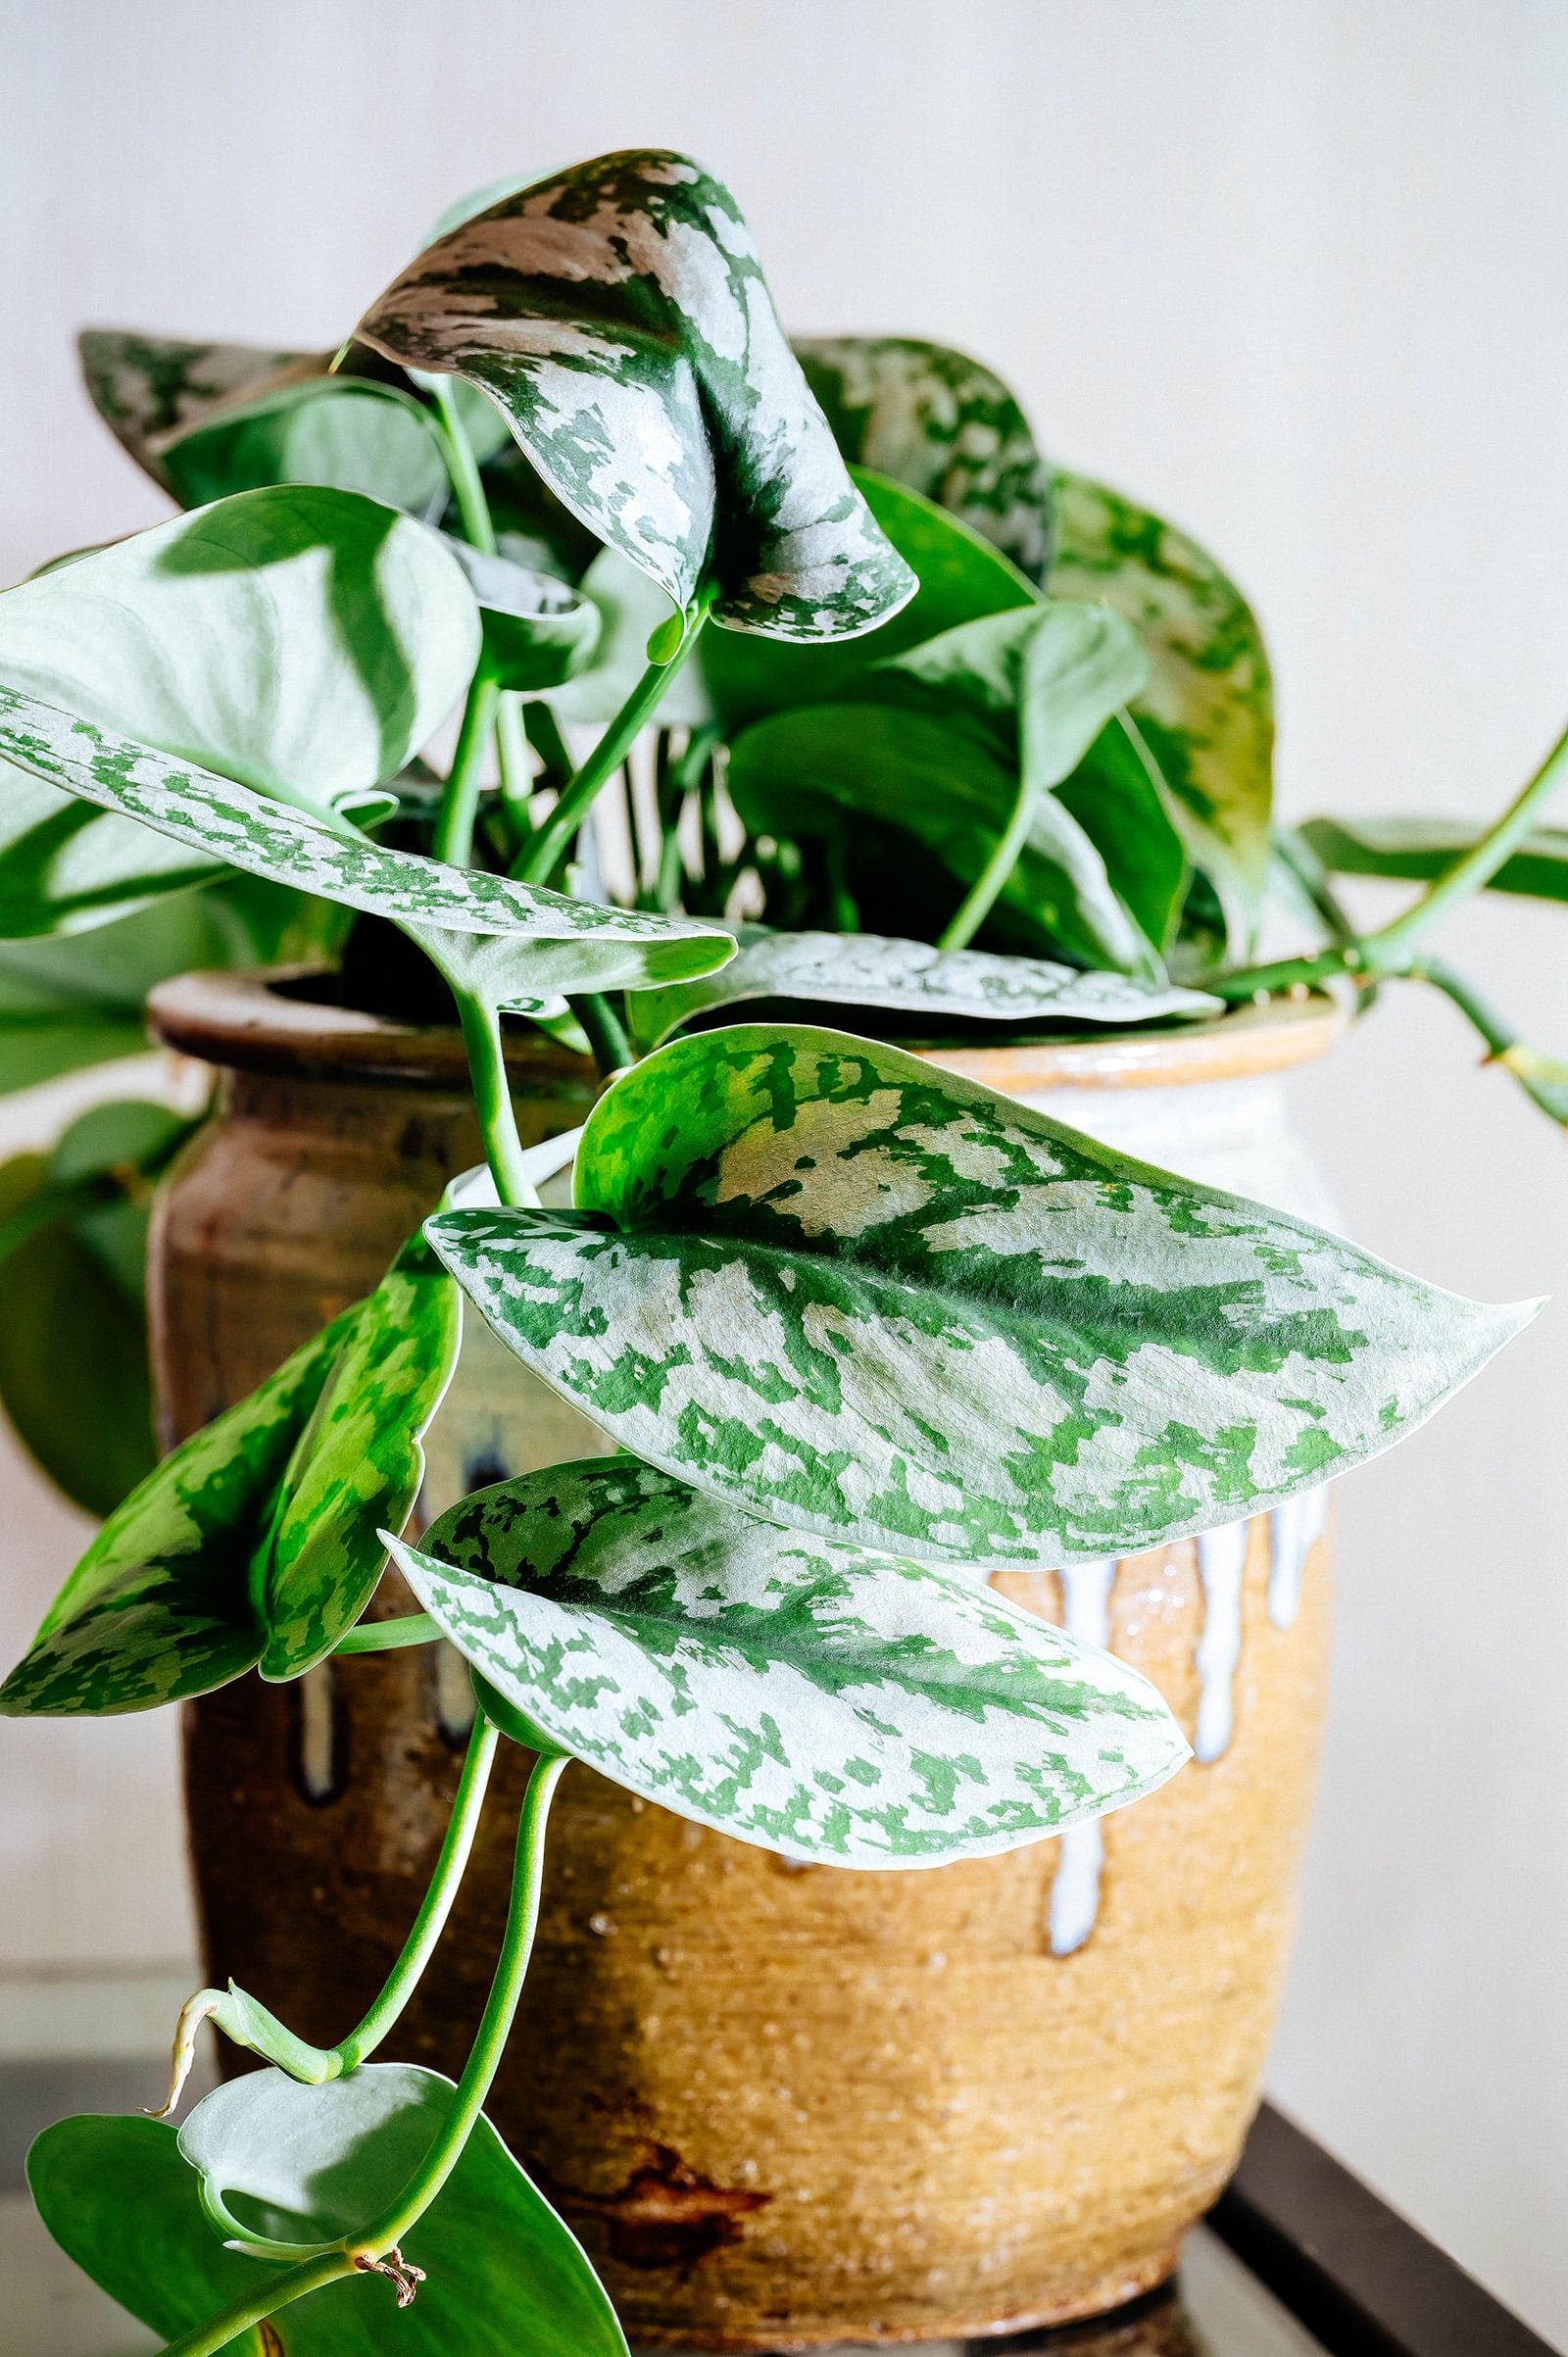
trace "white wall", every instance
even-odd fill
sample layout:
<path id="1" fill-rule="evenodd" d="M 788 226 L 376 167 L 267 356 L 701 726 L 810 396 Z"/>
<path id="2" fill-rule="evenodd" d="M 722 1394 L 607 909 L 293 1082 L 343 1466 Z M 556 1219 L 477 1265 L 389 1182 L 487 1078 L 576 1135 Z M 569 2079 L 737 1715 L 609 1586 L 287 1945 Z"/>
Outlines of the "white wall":
<path id="1" fill-rule="evenodd" d="M 690 147 L 733 182 L 757 228 L 785 316 L 798 326 L 923 331 L 975 349 L 1020 388 L 1051 450 L 1140 493 L 1206 537 L 1251 588 L 1270 629 L 1278 669 L 1285 808 L 1485 810 L 1511 792 L 1568 709 L 1568 10 L 1539 0 L 306 0 L 214 8 L 194 0 L 3 0 L 8 125 L 0 156 L 10 359 L 1 387 L 0 578 L 64 547 L 152 521 L 161 506 L 91 420 L 74 383 L 69 336 L 86 319 L 291 343 L 335 340 L 455 192 L 510 172 L 649 140 Z M 1280 2098 L 1546 2331 L 1568 2336 L 1568 2280 L 1550 2232 L 1568 2168 L 1568 2038 L 1558 1966 L 1568 1916 L 1568 1596 L 1560 1501 L 1567 1307 L 1551 1313 L 1432 1429 L 1348 1486 L 1338 1691 L 1302 1934 L 1273 2077 Z M 1474 1059 L 1446 1008 L 1393 1000 L 1301 1097 L 1308 1125 L 1360 1238 L 1428 1273 L 1495 1300 L 1568 1288 L 1564 1143 Z M 177 1956 L 186 1940 L 163 1730 L 63 1732 L 7 1754 L 32 1814 L 12 1820 L 0 1956 Z M 1466 917 L 1450 942 L 1546 1040 L 1568 1049 L 1568 924 L 1506 904 Z M 8 1622 L 40 1605 L 74 1540 L 59 1515 L 27 1522 L 14 1483 L 6 1511 Z M 147 1797 L 133 1872 L 104 1812 L 128 1790 Z"/>

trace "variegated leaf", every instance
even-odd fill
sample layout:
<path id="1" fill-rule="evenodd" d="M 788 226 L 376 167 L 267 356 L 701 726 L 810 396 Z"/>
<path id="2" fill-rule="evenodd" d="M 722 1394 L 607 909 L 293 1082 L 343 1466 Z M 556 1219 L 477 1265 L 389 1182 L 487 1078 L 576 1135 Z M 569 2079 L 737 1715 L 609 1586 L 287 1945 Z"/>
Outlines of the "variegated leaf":
<path id="1" fill-rule="evenodd" d="M 1024 413 L 1003 380 L 969 356 L 945 346 L 904 337 L 794 338 L 793 349 L 846 459 L 908 486 L 951 513 L 1001 550 L 1033 582 L 1043 581 L 1051 556 L 1053 488 L 1051 469 L 1040 454 Z"/>
<path id="2" fill-rule="evenodd" d="M 786 933 L 742 926 L 737 956 L 718 973 L 690 984 L 637 994 L 628 1006 L 639 1044 L 650 1050 L 718 1007 L 760 1001 L 888 1010 L 907 1038 L 935 1038 L 973 1020 L 1038 1027 L 1085 1024 L 1118 1027 L 1176 1017 L 1221 1014 L 1225 1003 L 1199 991 L 1141 983 L 1116 972 L 1088 972 L 1045 959 L 940 951 L 928 944 L 868 934 Z"/>
<path id="3" fill-rule="evenodd" d="M 495 1005 L 545 1003 L 558 992 L 630 987 L 706 972 L 734 953 L 732 936 L 712 926 L 595 906 L 476 869 L 460 869 L 398 851 L 147 747 L 0 685 L 0 757 L 81 798 L 135 819 L 183 845 L 275 883 L 393 919 L 413 933 L 451 976 Z"/>
<path id="4" fill-rule="evenodd" d="M 1237 949 L 1244 948 L 1254 927 L 1268 859 L 1274 724 L 1271 671 L 1261 633 L 1247 601 L 1210 556 L 1187 535 L 1109 489 L 1079 475 L 1060 473 L 1055 477 L 1056 549 L 1048 579 L 1052 595 L 1102 599 L 1133 623 L 1151 659 L 1151 683 L 1133 705 L 1133 713 L 1169 788 L 1192 855 L 1220 895 Z"/>
<path id="5" fill-rule="evenodd" d="M 78 335 L 78 352 L 84 385 L 97 411 L 131 457 L 156 481 L 168 489 L 168 475 L 157 447 L 174 431 L 198 421 L 220 404 L 243 401 L 279 382 L 292 382 L 323 371 L 330 356 L 217 342 L 195 342 L 133 331 L 89 329 Z"/>
<path id="6" fill-rule="evenodd" d="M 274 382 L 247 400 L 218 406 L 210 415 L 155 441 L 154 447 L 173 495 L 186 510 L 263 486 L 299 485 L 326 486 L 367 495 L 427 521 L 438 521 L 451 496 L 447 466 L 432 413 L 408 390 L 380 381 L 341 374 Z"/>
<path id="7" fill-rule="evenodd" d="M 427 1611 L 519 1721 L 517 1733 L 572 1753 L 645 1798 L 786 1856 L 863 1868 L 932 1865 L 1005 1850 L 1142 1796 L 1180 1767 L 1189 1749 L 1158 1694 L 1137 1673 L 951 1573 L 779 1529 L 641 1464 L 593 1460 L 539 1471 L 479 1493 L 447 1510 L 416 1547 L 395 1546 L 395 1558 Z"/>
<path id="8" fill-rule="evenodd" d="M 450 544 L 466 572 L 479 606 L 485 653 L 503 688 L 534 694 L 563 685 L 590 663 L 601 635 L 601 612 L 591 595 L 581 594 L 557 576 L 523 566 L 504 556 L 488 554 L 455 539 Z"/>
<path id="9" fill-rule="evenodd" d="M 575 1213 L 473 1210 L 435 1217 L 425 1233 L 509 1348 L 640 1457 L 777 1521 L 920 1557 L 1056 1563 L 1133 1551 L 1265 1509 L 1383 1450 L 1434 1410 L 1534 1313 L 1531 1307 L 1488 1308 L 1431 1287 L 1287 1214 L 1171 1177 L 899 1050 L 826 1031 L 739 1027 L 675 1041 L 617 1081 L 591 1113 L 575 1161 Z"/>
<path id="10" fill-rule="evenodd" d="M 727 189 L 686 158 L 655 149 L 604 156 L 513 192 L 435 242 L 381 296 L 356 332 L 402 366 L 466 375 L 499 403 L 533 466 L 569 509 L 686 608 L 706 574 L 716 579 L 715 619 L 729 627 L 790 638 L 830 638 L 872 628 L 912 595 L 915 581 L 882 536 L 854 487 L 779 325 L 747 226 Z"/>
<path id="11" fill-rule="evenodd" d="M 356 1310 L 308 1425 L 300 1436 L 280 1484 L 270 1537 L 254 1567 L 252 1584 L 268 1630 L 260 1674 L 270 1682 L 294 1679 L 330 1651 L 367 1605 L 382 1571 L 384 1552 L 377 1533 L 384 1524 L 401 1531 L 418 1493 L 425 1465 L 420 1441 L 440 1403 L 455 1368 L 461 1333 L 460 1295 L 420 1237 L 403 1248 L 376 1289 Z"/>
<path id="12" fill-rule="evenodd" d="M 200 1431 L 155 1468 L 101 1528 L 54 1601 L 29 1651 L 0 1687 L 0 1712 L 17 1716 L 121 1712 L 149 1708 L 211 1690 L 235 1678 L 260 1659 L 265 1636 L 249 1591 L 251 1558 L 266 1536 L 277 1484 L 354 1316 L 352 1310 L 305 1346 L 251 1397 Z"/>

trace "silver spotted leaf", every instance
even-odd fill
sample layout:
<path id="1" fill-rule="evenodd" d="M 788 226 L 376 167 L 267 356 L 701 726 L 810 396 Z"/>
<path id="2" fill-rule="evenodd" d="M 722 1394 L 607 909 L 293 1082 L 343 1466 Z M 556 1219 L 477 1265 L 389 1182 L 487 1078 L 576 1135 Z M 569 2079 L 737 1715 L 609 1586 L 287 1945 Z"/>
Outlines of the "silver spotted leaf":
<path id="1" fill-rule="evenodd" d="M 1104 486 L 1073 473 L 1055 476 L 1056 548 L 1048 580 L 1052 595 L 1102 599 L 1133 623 L 1151 661 L 1150 684 L 1132 704 L 1133 715 L 1167 786 L 1193 860 L 1208 875 L 1225 909 L 1234 950 L 1244 952 L 1255 927 L 1268 860 L 1274 725 L 1271 670 L 1261 632 L 1246 599 L 1209 555 L 1186 534 Z"/>
<path id="2" fill-rule="evenodd" d="M 78 352 L 83 381 L 93 405 L 129 455 L 165 489 L 170 482 L 159 446 L 178 429 L 192 425 L 222 404 L 242 402 L 280 382 L 291 382 L 323 372 L 330 356 L 243 345 L 166 338 L 138 331 L 90 329 L 78 335 Z"/>
<path id="3" fill-rule="evenodd" d="M 277 884 L 395 920 L 416 936 L 452 978 L 496 1006 L 546 1004 L 559 992 L 638 986 L 704 973 L 733 954 L 733 936 L 707 924 L 599 907 L 475 869 L 460 869 L 380 845 L 306 810 L 291 807 L 0 685 L 0 759 L 207 856 Z"/>
<path id="4" fill-rule="evenodd" d="M 425 2275 L 412 2305 L 398 2313 L 389 2284 L 360 2276 L 329 2285 L 287 2309 L 265 2344 L 259 2332 L 227 2344 L 234 2357 L 625 2357 L 625 2342 L 612 2308 L 575 2237 L 535 2189 L 487 2120 L 480 2117 L 444 2189 L 400 2245 L 404 2258 Z M 224 2306 L 254 2293 L 264 2277 L 253 2252 L 225 2249 L 202 2213 L 199 2170 L 182 2156 L 175 2128 L 149 2118 L 79 2116 L 47 2128 L 28 2153 L 28 2181 L 42 2220 L 55 2240 L 102 2288 L 165 2340 L 194 2332 Z M 451 2082 L 408 2067 L 394 2068 L 424 2149 L 453 2091 Z M 239 2176 L 246 2122 L 220 2109 L 197 2131 L 206 2156 L 226 2180 Z M 209 2104 L 230 2105 L 266 2074 L 253 2074 L 210 2095 L 185 2124 L 188 2135 Z M 299 2161 L 304 2140 L 285 2118 L 270 2124 Z M 319 2089 L 295 2088 L 298 2095 L 328 2095 L 368 2077 L 364 2070 Z"/>
<path id="5" fill-rule="evenodd" d="M 251 1596 L 251 1560 L 267 1535 L 279 1479 L 318 1399 L 354 1314 L 350 1311 L 298 1351 L 254 1394 L 202 1430 L 162 1461 L 104 1523 L 51 1606 L 28 1652 L 0 1687 L 0 1713 L 16 1716 L 117 1713 L 155 1707 L 226 1684 L 259 1661 L 265 1633 Z"/>
<path id="6" fill-rule="evenodd" d="M 882 1010 L 895 1019 L 902 1036 L 928 1040 L 976 1020 L 1039 1029 L 1063 1025 L 1127 1026 L 1175 1017 L 1195 1018 L 1222 1013 L 1224 1003 L 1198 990 L 1144 983 L 1114 972 L 1089 972 L 1047 959 L 937 949 L 927 943 L 866 934 L 790 933 L 741 926 L 737 956 L 715 974 L 692 983 L 634 995 L 627 1007 L 638 1043 L 650 1050 L 718 1007 L 759 1001 Z"/>
<path id="7" fill-rule="evenodd" d="M 1176 1772 L 1189 1749 L 1161 1697 L 1139 1674 L 957 1575 L 773 1526 L 643 1464 L 594 1460 L 545 1469 L 478 1493 L 444 1513 L 417 1546 L 392 1550 L 419 1599 L 493 1693 L 521 1716 L 524 1737 L 569 1751 L 620 1785 L 684 1816 L 791 1858 L 867 1869 L 929 1866 L 1006 1850 L 1138 1798 Z"/>
<path id="8" fill-rule="evenodd" d="M 459 1292 L 420 1237 L 401 1250 L 375 1291 L 353 1311 L 330 1373 L 282 1476 L 270 1538 L 252 1575 L 268 1636 L 259 1667 L 265 1680 L 294 1679 L 329 1652 L 360 1617 L 379 1579 L 385 1554 L 377 1533 L 384 1524 L 401 1531 L 418 1493 L 425 1465 L 420 1442 L 450 1383 L 462 1335 Z"/>
<path id="9" fill-rule="evenodd" d="M 686 609 L 706 577 L 716 582 L 715 619 L 728 627 L 793 639 L 828 639 L 872 628 L 911 597 L 916 582 L 869 516 L 783 334 L 747 225 L 727 188 L 688 159 L 659 149 L 610 154 L 515 190 L 447 233 L 414 261 L 368 314 L 357 335 L 404 367 L 458 373 L 482 387 L 502 408 L 530 463 L 564 504 Z"/>
<path id="10" fill-rule="evenodd" d="M 944 346 L 903 336 L 794 338 L 793 349 L 846 459 L 913 489 L 956 516 L 996 546 L 1033 582 L 1042 582 L 1050 563 L 1054 481 L 1020 406 L 1002 379 L 968 355 Z"/>
<path id="11" fill-rule="evenodd" d="M 433 1217 L 425 1234 L 511 1350 L 637 1455 L 713 1494 L 786 1524 L 921 1558 L 1054 1564 L 1133 1551 L 1261 1511 L 1384 1450 L 1445 1401 L 1535 1312 L 1484 1306 L 1429 1286 L 1285 1213 L 1175 1178 L 897 1049 L 827 1031 L 741 1026 L 675 1041 L 617 1080 L 591 1113 L 575 1159 L 575 1212 L 468 1209 Z"/>

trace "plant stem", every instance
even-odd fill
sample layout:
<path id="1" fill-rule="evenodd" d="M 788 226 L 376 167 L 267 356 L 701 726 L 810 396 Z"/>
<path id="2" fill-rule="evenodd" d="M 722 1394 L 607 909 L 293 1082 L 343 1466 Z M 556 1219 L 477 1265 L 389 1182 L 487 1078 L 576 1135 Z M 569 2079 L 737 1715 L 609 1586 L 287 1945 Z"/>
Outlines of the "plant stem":
<path id="1" fill-rule="evenodd" d="M 479 799 L 481 765 L 494 731 L 500 700 L 500 689 L 482 654 L 470 684 L 451 766 L 444 786 L 432 844 L 432 857 L 453 865 L 466 866 L 471 860 L 473 833 Z"/>
<path id="2" fill-rule="evenodd" d="M 1409 967 L 1409 978 L 1426 982 L 1446 997 L 1472 1024 L 1485 1044 L 1491 1059 L 1500 1058 L 1522 1044 L 1518 1035 L 1461 974 L 1443 960 L 1424 959 Z"/>
<path id="3" fill-rule="evenodd" d="M 421 1612 L 376 1622 L 362 1622 L 345 1634 L 334 1648 L 334 1656 L 369 1654 L 422 1645 L 439 1640 L 444 1633 L 430 1615 Z"/>
<path id="4" fill-rule="evenodd" d="M 967 947 L 1006 884 L 1027 838 L 1038 797 L 1035 785 L 1026 773 L 1021 772 L 1018 791 L 1006 825 L 976 879 L 937 942 L 938 950 L 958 950 Z"/>
<path id="5" fill-rule="evenodd" d="M 1360 945 L 1352 943 L 1314 954 L 1216 974 L 1203 974 L 1196 986 L 1210 994 L 1234 1002 L 1258 999 L 1302 985 L 1315 988 L 1325 982 L 1346 976 L 1358 981 L 1364 979 L 1365 965 Z"/>
<path id="6" fill-rule="evenodd" d="M 316 2255 L 280 2275 L 270 2273 L 259 2289 L 233 2302 L 208 2322 L 167 2344 L 162 2357 L 215 2357 L 238 2336 L 301 2297 L 355 2273 L 355 2261 L 347 2252 L 335 2250 Z"/>
<path id="7" fill-rule="evenodd" d="M 503 1204 L 537 1206 L 538 1197 L 526 1174 L 506 1069 L 498 1009 L 460 990 L 456 996 L 487 1158 Z"/>
<path id="8" fill-rule="evenodd" d="M 701 591 L 685 614 L 682 638 L 670 659 L 662 663 L 651 663 L 590 755 L 570 778 L 555 809 L 512 872 L 522 881 L 538 885 L 548 884 L 604 785 L 621 764 L 699 636 L 714 594 L 710 588 Z"/>
<path id="9" fill-rule="evenodd" d="M 458 2162 L 486 2098 L 514 2021 L 537 1923 L 544 1855 L 544 1832 L 555 1788 L 567 1761 L 565 1755 L 547 1753 L 536 1758 L 520 1813 L 509 1912 L 494 1977 L 472 2049 L 441 2128 L 414 2176 L 382 2218 L 352 2239 L 351 2255 L 373 2259 L 399 2244 L 438 2195 Z"/>
<path id="10" fill-rule="evenodd" d="M 485 555 L 497 555 L 497 539 L 482 476 L 464 427 L 449 377 L 433 373 L 423 380 L 437 411 L 440 438 L 464 538 Z M 497 746 L 503 791 L 514 822 L 528 834 L 527 809 L 531 777 L 516 696 L 499 692 L 492 707 L 491 723 Z"/>
<path id="11" fill-rule="evenodd" d="M 634 1060 L 626 1033 L 607 997 L 597 992 L 570 995 L 568 1004 L 587 1038 L 601 1076 L 607 1080 L 630 1066 Z"/>

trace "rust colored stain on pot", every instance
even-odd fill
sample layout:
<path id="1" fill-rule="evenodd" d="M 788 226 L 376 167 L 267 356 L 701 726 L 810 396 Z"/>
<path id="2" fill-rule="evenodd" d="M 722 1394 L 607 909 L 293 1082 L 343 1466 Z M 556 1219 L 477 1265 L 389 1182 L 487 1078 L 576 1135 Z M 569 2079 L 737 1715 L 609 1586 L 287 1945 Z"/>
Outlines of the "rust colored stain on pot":
<path id="1" fill-rule="evenodd" d="M 1247 1553 L 1229 1747 L 1104 1824 L 1098 1911 L 1081 1947 L 1051 1953 L 1052 1895 L 1061 1842 L 920 1873 L 785 1872 L 775 1858 L 639 1801 L 576 1764 L 564 1776 L 554 1813 L 535 1956 L 490 2111 L 520 2159 L 569 2211 L 635 2342 L 760 2351 L 855 2339 L 945 2339 L 1057 2323 L 1137 2298 L 1171 2273 L 1183 2233 L 1224 2185 L 1253 2112 L 1286 1954 L 1326 1685 L 1329 1547 L 1313 1548 L 1294 1628 L 1269 1619 L 1267 1526 L 1257 1523 Z M 167 1030 L 229 1069 L 220 1113 L 176 1169 L 154 1221 L 153 1321 L 164 1432 L 172 1441 L 243 1395 L 335 1310 L 369 1287 L 455 1170 L 479 1158 L 457 1041 L 291 1004 L 278 1018 L 259 985 L 223 978 L 212 1003 L 187 979 Z M 300 1694 L 247 1678 L 186 1712 L 187 1799 L 210 1979 L 234 1978 L 310 2040 L 331 2043 L 362 2014 L 397 1953 L 433 1866 L 456 1784 L 462 1736 L 437 1647 L 351 1659 L 316 1673 L 317 1797 L 301 1790 Z M 525 1756 L 505 1744 L 468 1873 L 440 1950 L 388 2050 L 457 2075 L 481 2010 L 504 1921 Z M 432 1484 L 579 1453 L 595 1443 L 470 1319 L 464 1363 L 430 1446 Z M 1191 1542 L 1121 1562 L 1106 1599 L 1110 1646 L 1154 1680 L 1193 1736 L 1204 1589 Z M 1217 1048 L 1142 1039 L 1124 1079 L 1106 1043 L 1093 1043 L 1098 1078 L 1012 1056 L 1011 1085 L 1130 1086 L 1216 1075 Z M 524 1143 L 580 1122 L 595 1089 L 586 1068 L 549 1053 L 514 1070 Z M 1237 1069 L 1322 1051 L 1334 1029 L 1312 1010 L 1290 1017 L 1288 1048 L 1236 1018 Z M 1172 2353 L 1191 2348 L 1178 2309 L 1158 2302 L 1107 2331 L 1106 2348 Z M 998 1589 L 1054 1620 L 1064 1612 L 1055 1573 L 1001 1574 Z M 411 1608 L 388 1580 L 374 1613 Z"/>

